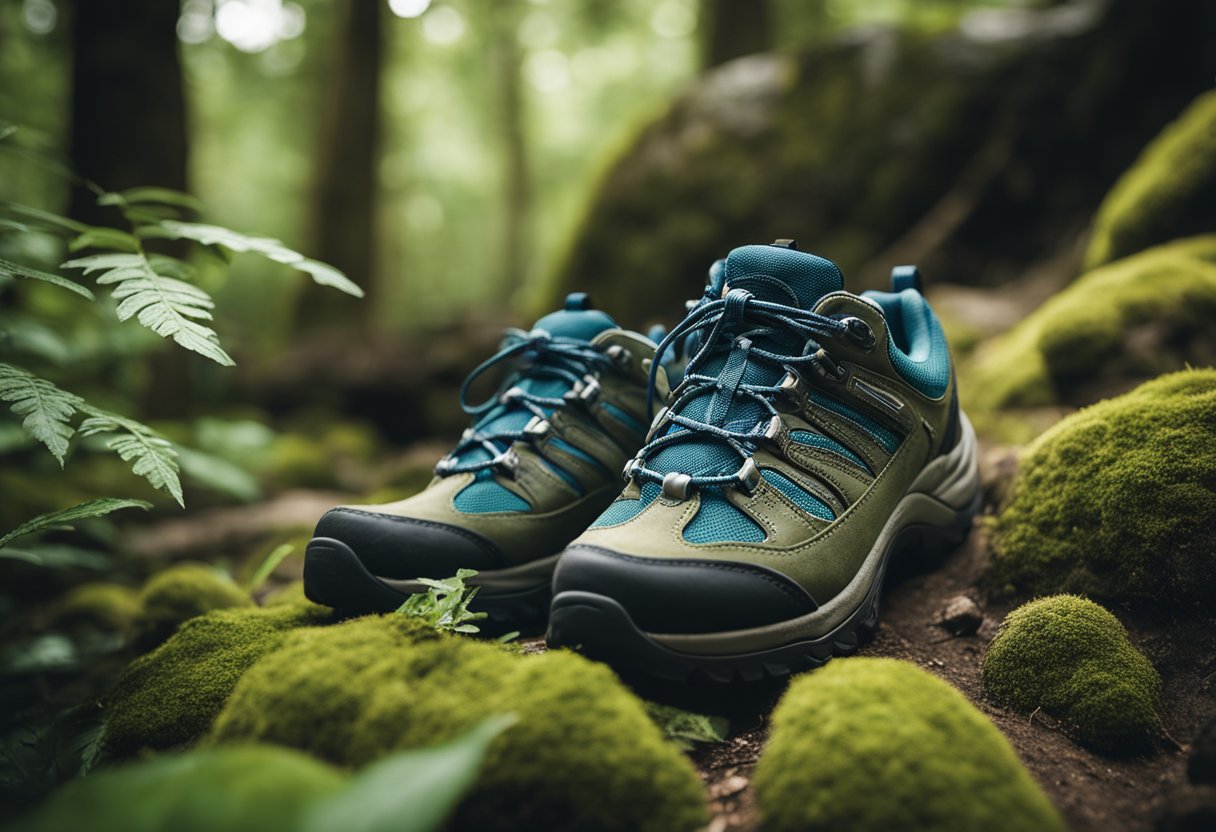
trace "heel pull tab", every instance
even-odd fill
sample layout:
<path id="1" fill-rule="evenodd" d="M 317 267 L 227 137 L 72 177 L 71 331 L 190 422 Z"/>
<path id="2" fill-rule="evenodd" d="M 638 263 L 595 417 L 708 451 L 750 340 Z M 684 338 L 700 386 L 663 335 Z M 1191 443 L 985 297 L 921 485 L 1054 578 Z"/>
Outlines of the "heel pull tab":
<path id="1" fill-rule="evenodd" d="M 773 246 L 785 248 L 792 250 L 799 250 L 796 240 L 792 239 L 782 238 L 774 241 L 771 245 Z"/>
<path id="2" fill-rule="evenodd" d="M 893 268 L 891 274 L 891 286 L 893 292 L 898 293 L 908 289 L 913 289 L 919 293 L 923 294 L 923 280 L 917 267 L 913 265 L 901 265 Z"/>

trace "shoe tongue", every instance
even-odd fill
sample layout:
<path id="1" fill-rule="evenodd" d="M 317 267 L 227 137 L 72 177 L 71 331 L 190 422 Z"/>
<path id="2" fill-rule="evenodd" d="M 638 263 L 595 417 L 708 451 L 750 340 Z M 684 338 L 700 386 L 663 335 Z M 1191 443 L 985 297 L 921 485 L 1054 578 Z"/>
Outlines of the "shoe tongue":
<path id="1" fill-rule="evenodd" d="M 730 288 L 744 288 L 762 300 L 796 306 L 810 310 L 826 294 L 843 289 L 843 277 L 838 267 L 830 260 L 780 244 L 768 245 L 748 245 L 734 249 L 727 257 L 725 267 L 725 283 Z"/>
<path id="2" fill-rule="evenodd" d="M 589 342 L 603 331 L 617 328 L 616 322 L 608 315 L 600 310 L 588 309 L 569 310 L 565 309 L 545 315 L 534 324 L 533 330 L 542 330 L 554 337 L 567 338 Z"/>

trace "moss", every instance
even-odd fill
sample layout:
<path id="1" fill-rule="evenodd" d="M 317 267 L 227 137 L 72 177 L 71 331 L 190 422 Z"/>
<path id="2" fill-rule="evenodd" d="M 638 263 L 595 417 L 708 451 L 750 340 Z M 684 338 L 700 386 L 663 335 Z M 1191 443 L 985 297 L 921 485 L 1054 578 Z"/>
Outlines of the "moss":
<path id="1" fill-rule="evenodd" d="M 91 582 L 74 587 L 57 600 L 50 611 L 50 623 L 52 627 L 71 628 L 83 625 L 113 632 L 125 632 L 131 629 L 141 609 L 138 590 L 125 585 L 107 582 Z"/>
<path id="2" fill-rule="evenodd" d="M 215 611 L 186 622 L 173 637 L 152 652 L 136 660 L 124 672 L 106 702 L 105 746 L 107 753 L 119 756 L 131 754 L 145 748 L 164 749 L 192 742 L 207 731 L 242 674 L 259 658 L 279 644 L 287 630 L 327 620 L 331 612 L 311 604 L 260 609 L 235 609 Z"/>
<path id="3" fill-rule="evenodd" d="M 309 804 L 342 788 L 347 778 L 337 770 L 297 752 L 279 748 L 251 746 L 193 752 L 178 756 L 164 756 L 73 781 L 54 794 L 46 803 L 11 827 L 14 832 L 59 832 L 76 829 L 94 832 L 158 832 L 172 828 L 176 832 L 208 832 L 216 830 L 259 832 L 269 829 L 293 829 Z"/>
<path id="4" fill-rule="evenodd" d="M 441 635 L 410 619 L 393 615 L 358 619 L 331 627 L 300 630 L 243 676 L 210 735 L 217 742 L 260 740 L 297 747 L 343 765 L 357 766 L 399 749 L 443 742 L 464 732 L 492 713 L 516 713 L 520 720 L 492 744 L 474 791 L 458 811 L 455 827 L 476 829 L 685 830 L 700 828 L 708 821 L 702 787 L 690 764 L 650 721 L 640 701 L 626 691 L 607 668 L 563 651 L 534 656 L 514 656 L 496 645 Z"/>
<path id="5" fill-rule="evenodd" d="M 1191 234 L 1216 230 L 1216 107 L 1216 90 L 1199 96 L 1176 121 L 1166 127 L 1141 153 L 1134 165 L 1120 178 L 1099 209 L 1085 260 L 1091 268 L 1166 241 Z"/>
<path id="6" fill-rule="evenodd" d="M 253 604 L 251 597 L 228 577 L 210 566 L 186 563 L 171 567 L 151 577 L 144 586 L 140 594 L 141 609 L 136 621 L 140 644 L 150 647 L 163 642 L 185 621 L 215 609 L 248 606 Z"/>
<path id="7" fill-rule="evenodd" d="M 765 829 L 774 832 L 813 829 L 852 830 L 898 829 L 911 831 L 948 829 L 1021 830 L 1063 830 L 1063 822 L 998 730 L 953 687 L 909 663 L 891 659 L 842 659 L 794 680 L 773 714 L 771 737 L 756 769 L 754 782 Z"/>
<path id="8" fill-rule="evenodd" d="M 305 595 L 303 580 L 297 580 L 272 589 L 263 600 L 263 605 L 267 607 L 273 607 L 287 605 L 297 605 L 310 603 Z"/>
<path id="9" fill-rule="evenodd" d="M 1205 613 L 1216 600 L 1216 562 L 1211 551 L 1216 527 L 1216 376 L 1216 369 L 1179 371 L 1147 383 L 1128 394 L 1096 404 L 1062 420 L 1025 449 L 1005 504 L 991 526 L 993 559 L 988 581 L 1023 596 L 1073 592 L 1104 600 L 1168 605 L 1173 614 Z"/>
<path id="10" fill-rule="evenodd" d="M 983 677 L 986 694 L 995 702 L 1026 713 L 1040 709 L 1063 720 L 1080 743 L 1109 753 L 1141 748 L 1161 724 L 1157 710 L 1161 680 L 1148 659 L 1132 645 L 1122 624 L 1110 612 L 1092 601 L 1068 594 L 1040 598 L 1016 609 L 1006 617 L 983 659 Z"/>
<path id="11" fill-rule="evenodd" d="M 1216 316 L 1216 234 L 1172 242 L 1089 272 L 1041 306 L 1015 328 L 981 347 L 964 367 L 961 386 L 965 405 L 979 411 L 1010 407 L 1093 402 L 1097 392 L 1125 390 L 1139 380 L 1191 365 L 1216 362 L 1216 336 L 1210 324 Z"/>

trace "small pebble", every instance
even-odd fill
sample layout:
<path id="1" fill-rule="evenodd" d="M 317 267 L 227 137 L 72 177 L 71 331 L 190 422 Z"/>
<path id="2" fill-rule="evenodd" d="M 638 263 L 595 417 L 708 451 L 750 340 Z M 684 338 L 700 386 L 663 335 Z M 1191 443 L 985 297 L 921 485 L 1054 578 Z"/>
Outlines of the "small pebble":
<path id="1" fill-rule="evenodd" d="M 712 785 L 709 789 L 709 795 L 711 799 L 719 799 L 731 796 L 737 794 L 747 788 L 749 782 L 747 778 L 739 775 L 735 775 Z"/>
<path id="2" fill-rule="evenodd" d="M 977 632 L 983 621 L 983 614 L 978 605 L 970 598 L 960 594 L 949 600 L 943 609 L 940 616 L 940 625 L 953 634 L 959 636 L 971 635 Z"/>

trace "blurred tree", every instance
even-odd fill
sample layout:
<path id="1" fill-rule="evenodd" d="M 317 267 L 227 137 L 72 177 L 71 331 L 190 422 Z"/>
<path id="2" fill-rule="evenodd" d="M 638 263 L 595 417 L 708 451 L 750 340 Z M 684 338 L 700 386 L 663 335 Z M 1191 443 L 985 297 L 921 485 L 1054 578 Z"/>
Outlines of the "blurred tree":
<path id="1" fill-rule="evenodd" d="M 700 25 L 702 44 L 702 67 L 708 69 L 736 58 L 770 50 L 774 44 L 774 13 L 771 0 L 701 0 Z"/>
<path id="2" fill-rule="evenodd" d="M 322 107 L 315 176 L 309 225 L 310 255 L 335 265 L 374 298 L 376 294 L 374 273 L 381 117 L 380 89 L 384 55 L 383 32 L 384 0 L 342 0 L 334 42 L 334 52 Z M 336 299 L 321 287 L 309 286 L 302 292 L 298 311 L 297 326 L 332 326 L 366 319 L 373 312 L 373 303 L 355 304 Z"/>
<path id="3" fill-rule="evenodd" d="M 187 185 L 188 138 L 177 37 L 178 3 L 161 0 L 76 0 L 72 18 L 73 46 L 70 146 L 72 167 L 78 174 L 111 190 L 151 184 L 186 191 Z M 99 209 L 92 194 L 78 188 L 73 194 L 70 210 L 72 217 L 92 223 L 98 220 Z"/>
<path id="4" fill-rule="evenodd" d="M 493 57 L 491 65 L 496 92 L 502 159 L 502 207 L 503 213 L 501 263 L 501 273 L 498 286 L 502 297 L 509 300 L 524 283 L 530 246 L 531 191 L 524 120 L 524 106 L 521 80 L 522 58 L 517 34 L 519 17 L 517 0 L 494 0 L 491 42 Z"/>
<path id="5" fill-rule="evenodd" d="M 162 0 L 76 0 L 72 17 L 73 59 L 69 148 L 72 168 L 79 175 L 112 191 L 147 185 L 187 191 L 188 136 L 177 33 L 179 3 Z M 181 350 L 163 350 L 151 357 L 149 382 L 144 394 L 145 415 L 156 418 L 184 415 L 191 397 L 191 373 Z M 82 187 L 72 190 L 69 213 L 74 218 L 90 224 L 106 224 L 119 218 L 114 209 L 97 206 L 95 195 Z"/>

